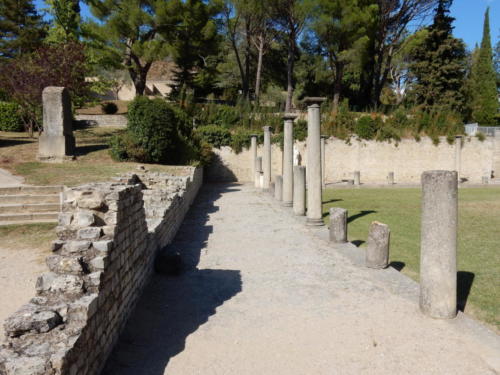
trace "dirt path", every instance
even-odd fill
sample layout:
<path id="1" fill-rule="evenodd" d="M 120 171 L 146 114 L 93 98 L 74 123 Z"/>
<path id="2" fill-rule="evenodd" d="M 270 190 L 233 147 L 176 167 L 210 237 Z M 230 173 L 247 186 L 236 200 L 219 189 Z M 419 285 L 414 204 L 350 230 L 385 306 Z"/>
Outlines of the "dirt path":
<path id="1" fill-rule="evenodd" d="M 250 374 L 495 374 L 490 359 L 495 357 L 497 346 L 488 346 L 468 329 L 476 324 L 464 316 L 452 321 L 431 320 L 420 315 L 416 299 L 417 285 L 392 269 L 378 271 L 365 269 L 360 264 L 351 245 L 334 248 L 324 239 L 325 229 L 310 229 L 268 195 L 245 185 L 228 187 L 212 185 L 204 188 L 171 247 L 182 253 L 191 270 L 178 277 L 156 276 L 147 289 L 109 361 L 105 374 L 135 375 L 188 374 Z M 494 344 L 498 344 L 498 337 L 487 333 Z"/>

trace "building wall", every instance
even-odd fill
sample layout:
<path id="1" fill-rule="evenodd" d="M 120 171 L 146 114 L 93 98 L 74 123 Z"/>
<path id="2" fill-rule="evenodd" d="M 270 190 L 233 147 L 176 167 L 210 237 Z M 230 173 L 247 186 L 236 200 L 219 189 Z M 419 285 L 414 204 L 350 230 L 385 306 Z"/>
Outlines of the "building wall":
<path id="1" fill-rule="evenodd" d="M 482 176 L 490 176 L 493 169 L 494 153 L 494 140 L 489 136 L 483 143 L 474 137 L 466 137 L 451 145 L 447 143 L 444 137 L 440 139 L 439 145 L 435 146 L 430 138 L 423 137 L 419 143 L 413 139 L 405 139 L 398 143 L 394 143 L 371 141 L 360 141 L 353 139 L 349 143 L 332 137 L 326 140 L 325 155 L 325 176 L 327 182 L 337 182 L 353 178 L 353 171 L 361 171 L 361 183 L 381 184 L 386 183 L 386 179 L 389 172 L 395 172 L 395 183 L 405 183 L 412 184 L 420 182 L 420 177 L 423 171 L 440 169 L 451 170 L 460 169 L 460 177 L 466 179 L 472 183 L 482 183 Z M 216 156 L 215 162 L 207 171 L 207 180 L 225 180 L 252 181 L 252 163 L 250 150 L 245 150 L 236 155 L 228 146 L 220 149 L 214 149 Z M 281 173 L 282 152 L 277 144 L 272 146 L 272 176 Z M 306 165 L 307 155 L 307 148 L 305 142 L 296 142 L 295 146 L 299 151 L 302 158 L 302 165 Z M 262 144 L 258 149 L 258 156 L 262 156 Z"/>

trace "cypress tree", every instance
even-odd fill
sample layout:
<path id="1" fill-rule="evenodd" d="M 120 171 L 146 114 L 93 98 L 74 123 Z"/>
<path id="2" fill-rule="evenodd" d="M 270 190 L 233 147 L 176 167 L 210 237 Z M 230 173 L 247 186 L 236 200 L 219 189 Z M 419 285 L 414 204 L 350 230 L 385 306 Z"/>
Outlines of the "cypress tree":
<path id="1" fill-rule="evenodd" d="M 477 59 L 472 66 L 472 71 L 471 75 L 473 88 L 472 95 L 472 119 L 482 125 L 495 125 L 495 116 L 498 110 L 498 96 L 496 84 L 496 74 L 493 65 L 493 55 L 490 36 L 489 15 L 489 8 L 487 8 L 485 15 L 482 42 L 479 50 Z"/>
<path id="2" fill-rule="evenodd" d="M 41 17 L 37 12 L 32 1 L 33 0 L 0 0 L 0 59 L 3 60 L 31 52 L 40 46 L 46 33 L 46 26 Z"/>
<path id="3" fill-rule="evenodd" d="M 462 40 L 455 38 L 452 34 L 454 18 L 448 15 L 452 0 L 440 0 L 434 18 L 433 23 L 428 29 L 427 35 L 421 44 L 414 48 L 411 55 L 413 61 L 410 66 L 410 72 L 415 80 L 411 89 L 417 103 L 429 107 L 437 105 L 449 107 L 458 110 L 463 108 L 464 99 L 463 90 L 465 79 L 466 57 L 465 46 Z"/>

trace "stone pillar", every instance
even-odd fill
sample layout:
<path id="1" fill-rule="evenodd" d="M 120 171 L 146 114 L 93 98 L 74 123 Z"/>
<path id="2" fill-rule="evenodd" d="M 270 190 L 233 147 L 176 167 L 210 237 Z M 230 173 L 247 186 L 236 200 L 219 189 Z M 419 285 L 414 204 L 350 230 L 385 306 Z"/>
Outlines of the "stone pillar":
<path id="1" fill-rule="evenodd" d="M 305 201 L 306 203 L 306 168 L 303 166 L 294 166 L 293 171 L 294 182 L 293 197 L 293 210 L 294 214 L 300 216 L 304 216 L 306 212 Z"/>
<path id="2" fill-rule="evenodd" d="M 68 90 L 63 87 L 47 87 L 42 91 L 43 111 L 43 132 L 39 138 L 39 147 L 38 158 L 43 161 L 62 161 L 67 157 L 73 155 L 75 147 L 75 140 L 73 135 L 72 124 L 71 101 Z"/>
<path id="3" fill-rule="evenodd" d="M 321 168 L 320 113 L 320 105 L 325 99 L 323 98 L 310 97 L 303 99 L 308 105 L 308 121 L 307 150 L 307 221 L 307 225 L 311 225 L 318 226 L 323 225 L 322 212 L 322 183 Z"/>
<path id="4" fill-rule="evenodd" d="M 276 176 L 275 177 L 275 183 L 274 196 L 276 200 L 281 201 L 282 201 L 283 197 L 283 180 L 282 176 L 278 175 Z"/>
<path id="5" fill-rule="evenodd" d="M 365 260 L 366 266 L 370 268 L 381 269 L 388 267 L 389 255 L 390 231 L 388 225 L 375 221 L 371 223 L 369 230 Z"/>
<path id="6" fill-rule="evenodd" d="M 297 115 L 289 113 L 283 116 L 284 122 L 284 134 L 283 157 L 283 194 L 282 198 L 284 206 L 291 207 L 293 202 L 293 146 L 294 142 L 293 131 L 293 123 Z"/>
<path id="7" fill-rule="evenodd" d="M 457 266 L 456 262 L 458 209 L 457 198 L 458 175 L 456 171 L 427 171 L 422 174 L 421 254 L 420 259 L 420 308 L 423 313 L 434 318 L 454 318 L 457 313 Z"/>
<path id="8" fill-rule="evenodd" d="M 389 172 L 387 178 L 388 183 L 389 185 L 393 185 L 394 183 L 394 172 Z"/>
<path id="9" fill-rule="evenodd" d="M 360 171 L 356 171 L 353 173 L 354 181 L 354 185 L 359 186 L 360 184 Z"/>
<path id="10" fill-rule="evenodd" d="M 457 171 L 458 177 L 459 178 L 460 178 L 461 166 L 461 158 L 462 140 L 462 136 L 459 135 L 455 137 L 455 171 Z"/>
<path id="11" fill-rule="evenodd" d="M 263 155 L 262 159 L 263 179 L 263 183 L 262 188 L 266 190 L 270 189 L 271 175 L 271 126 L 263 126 L 264 134 L 264 138 Z"/>
<path id="12" fill-rule="evenodd" d="M 250 157 L 251 158 L 250 162 L 251 170 L 251 176 L 255 178 L 257 163 L 256 165 L 257 153 L 257 134 L 253 134 L 249 137 L 251 137 Z"/>
<path id="13" fill-rule="evenodd" d="M 322 135 L 321 138 L 321 173 L 322 189 L 325 189 L 326 183 L 326 175 L 325 162 L 326 164 L 325 155 L 326 139 L 329 138 L 325 135 Z"/>
<path id="14" fill-rule="evenodd" d="M 262 165 L 262 157 L 257 157 L 255 161 L 255 165 L 254 170 L 255 170 L 254 179 L 255 186 L 256 188 L 260 188 L 262 187 L 261 183 Z"/>
<path id="15" fill-rule="evenodd" d="M 345 209 L 336 207 L 332 207 L 329 211 L 330 224 L 329 225 L 329 235 L 330 241 L 337 243 L 343 243 L 347 242 L 347 225 L 348 211 Z"/>

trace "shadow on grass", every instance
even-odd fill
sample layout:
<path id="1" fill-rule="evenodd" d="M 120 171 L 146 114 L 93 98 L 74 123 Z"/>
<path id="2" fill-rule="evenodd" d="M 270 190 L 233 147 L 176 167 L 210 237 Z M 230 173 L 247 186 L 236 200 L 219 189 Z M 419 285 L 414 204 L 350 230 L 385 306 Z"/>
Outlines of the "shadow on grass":
<path id="1" fill-rule="evenodd" d="M 34 137 L 33 140 L 23 140 L 5 139 L 0 139 L 0 147 L 9 147 L 24 144 L 32 143 L 36 141 L 36 140 Z"/>
<path id="2" fill-rule="evenodd" d="M 350 223 L 360 218 L 373 213 L 377 213 L 377 211 L 371 210 L 365 210 L 361 211 L 359 213 L 348 217 L 347 222 L 348 223 Z"/>
<path id="3" fill-rule="evenodd" d="M 391 267 L 395 269 L 400 272 L 406 265 L 404 262 L 397 261 L 393 261 L 389 263 L 389 267 Z"/>
<path id="4" fill-rule="evenodd" d="M 333 202 L 343 201 L 343 199 L 331 199 L 327 201 L 323 201 L 322 203 L 324 204 L 335 203 Z"/>
<path id="5" fill-rule="evenodd" d="M 107 149 L 110 147 L 106 144 L 103 144 L 99 145 L 94 145 L 80 146 L 76 147 L 75 151 L 75 155 L 78 156 L 83 156 L 93 152 L 96 152 L 102 150 Z"/>
<path id="6" fill-rule="evenodd" d="M 475 276 L 475 274 L 470 272 L 464 271 L 457 271 L 457 309 L 463 312 L 465 308 L 467 301 Z"/>
<path id="7" fill-rule="evenodd" d="M 350 242 L 357 247 L 359 247 L 367 241 L 361 240 L 355 240 Z"/>

